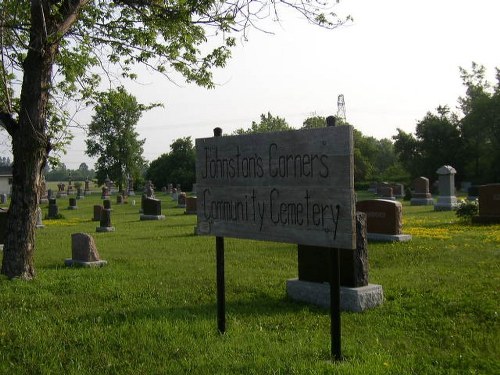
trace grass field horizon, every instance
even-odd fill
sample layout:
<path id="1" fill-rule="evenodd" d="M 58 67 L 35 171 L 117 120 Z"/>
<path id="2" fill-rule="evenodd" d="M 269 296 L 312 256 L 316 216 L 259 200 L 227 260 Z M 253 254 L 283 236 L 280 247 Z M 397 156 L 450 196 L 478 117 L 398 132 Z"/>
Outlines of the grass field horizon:
<path id="1" fill-rule="evenodd" d="M 98 192 L 77 201 L 78 210 L 68 210 L 68 197 L 57 200 L 63 219 L 42 221 L 46 227 L 37 230 L 35 261 L 36 279 L 30 282 L 0 278 L 0 373 L 11 374 L 184 374 L 500 374 L 499 294 L 500 225 L 473 225 L 459 220 L 453 212 L 434 212 L 432 206 L 411 206 L 403 202 L 403 232 L 414 237 L 408 243 L 369 243 L 370 283 L 383 285 L 385 304 L 361 313 L 342 312 L 342 362 L 330 362 L 329 311 L 292 300 L 286 296 L 285 281 L 297 277 L 297 245 L 226 238 L 226 300 L 227 334 L 219 335 L 216 327 L 215 238 L 194 235 L 195 215 L 187 215 L 167 196 L 158 191 L 166 219 L 159 221 L 139 221 L 140 196 L 128 197 L 128 204 L 118 205 L 112 196 L 112 222 L 116 232 L 96 233 L 97 222 L 91 221 L 93 205 L 103 203 Z M 102 259 L 107 260 L 109 265 L 98 269 L 70 268 L 64 266 L 64 259 L 71 257 L 71 233 L 84 232 L 93 236 Z M 374 196 L 359 192 L 359 200 Z M 43 213 L 47 214 L 47 205 L 41 205 Z"/>

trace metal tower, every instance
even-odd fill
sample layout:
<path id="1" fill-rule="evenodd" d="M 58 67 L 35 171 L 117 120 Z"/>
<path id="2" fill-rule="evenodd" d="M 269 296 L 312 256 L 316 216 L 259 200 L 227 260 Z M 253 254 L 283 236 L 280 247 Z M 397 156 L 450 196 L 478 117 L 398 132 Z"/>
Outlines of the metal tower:
<path id="1" fill-rule="evenodd" d="M 345 95 L 342 94 L 338 95 L 337 106 L 337 116 L 336 114 L 337 122 L 338 120 L 341 124 L 345 124 L 346 122 L 346 118 L 345 105 L 344 96 Z"/>

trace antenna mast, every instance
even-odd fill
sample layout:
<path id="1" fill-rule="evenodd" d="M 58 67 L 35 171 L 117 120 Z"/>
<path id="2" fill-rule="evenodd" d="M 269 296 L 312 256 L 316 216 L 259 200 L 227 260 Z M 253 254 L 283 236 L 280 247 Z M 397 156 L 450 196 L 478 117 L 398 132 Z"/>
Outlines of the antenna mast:
<path id="1" fill-rule="evenodd" d="M 346 122 L 346 116 L 345 105 L 344 96 L 345 95 L 342 94 L 338 95 L 337 106 L 337 116 L 336 114 L 337 122 L 338 120 L 341 124 L 345 124 Z"/>

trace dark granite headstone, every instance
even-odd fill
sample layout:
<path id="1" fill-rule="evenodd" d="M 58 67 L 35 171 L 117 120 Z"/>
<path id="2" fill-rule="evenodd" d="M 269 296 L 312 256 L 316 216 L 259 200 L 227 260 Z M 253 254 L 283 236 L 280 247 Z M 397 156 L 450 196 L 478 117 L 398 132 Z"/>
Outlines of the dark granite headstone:
<path id="1" fill-rule="evenodd" d="M 76 198 L 69 198 L 69 204 L 68 209 L 73 210 L 78 208 L 76 202 L 77 202 Z"/>
<path id="2" fill-rule="evenodd" d="M 197 212 L 197 197 L 186 197 L 186 208 L 185 213 L 188 214 L 196 214 Z"/>
<path id="3" fill-rule="evenodd" d="M 358 212 L 356 214 L 356 250 L 346 249 L 340 249 L 340 282 L 342 286 L 351 287 L 359 287 L 368 285 L 368 262 L 366 230 L 366 214 Z M 331 249 L 323 247 L 298 245 L 298 272 L 299 280 L 321 283 L 330 282 L 330 259 Z"/>
<path id="4" fill-rule="evenodd" d="M 111 209 L 107 209 L 103 208 L 101 211 L 100 220 L 100 226 L 96 228 L 97 233 L 98 232 L 111 232 L 115 230 L 111 223 Z"/>
<path id="5" fill-rule="evenodd" d="M 103 206 L 99 205 L 94 205 L 93 208 L 93 216 L 92 221 L 100 221 L 101 213 L 102 209 L 103 211 Z"/>
<path id="6" fill-rule="evenodd" d="M 143 211 L 144 215 L 161 215 L 161 201 L 157 199 L 145 198 L 147 199 L 143 199 Z"/>
<path id="7" fill-rule="evenodd" d="M 50 198 L 49 200 L 48 213 L 48 217 L 49 219 L 58 218 L 59 215 L 58 206 L 55 198 Z"/>
<path id="8" fill-rule="evenodd" d="M 105 199 L 104 201 L 103 199 L 103 205 L 104 209 L 106 209 L 110 210 L 111 208 L 111 201 L 109 199 Z"/>
<path id="9" fill-rule="evenodd" d="M 483 185 L 479 187 L 479 216 L 473 218 L 473 221 L 477 223 L 500 223 L 500 184 L 499 183 L 495 184 L 491 184 Z"/>

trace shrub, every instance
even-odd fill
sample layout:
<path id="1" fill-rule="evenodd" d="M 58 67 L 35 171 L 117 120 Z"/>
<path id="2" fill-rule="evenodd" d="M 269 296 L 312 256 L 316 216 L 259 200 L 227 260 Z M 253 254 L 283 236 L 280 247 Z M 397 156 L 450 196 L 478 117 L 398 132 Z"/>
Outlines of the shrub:
<path id="1" fill-rule="evenodd" d="M 474 200 L 469 200 L 465 199 L 460 201 L 457 206 L 456 215 L 461 219 L 465 221 L 469 221 L 473 218 L 471 217 L 478 215 L 479 211 L 478 201 Z"/>

